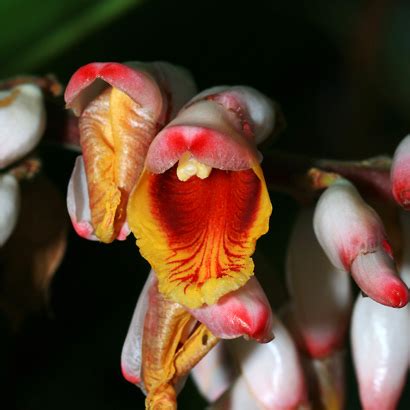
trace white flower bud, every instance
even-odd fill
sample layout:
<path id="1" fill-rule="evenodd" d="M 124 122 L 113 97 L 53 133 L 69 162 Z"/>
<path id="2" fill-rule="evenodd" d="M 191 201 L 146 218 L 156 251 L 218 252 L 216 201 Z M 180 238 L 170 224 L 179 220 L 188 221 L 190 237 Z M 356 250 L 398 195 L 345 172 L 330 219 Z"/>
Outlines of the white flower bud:
<path id="1" fill-rule="evenodd" d="M 14 229 L 18 218 L 20 206 L 20 191 L 18 182 L 14 176 L 7 174 L 0 176 L 0 248 L 7 241 Z"/>
<path id="2" fill-rule="evenodd" d="M 42 92 L 40 88 L 32 84 L 23 84 L 6 91 L 0 91 L 0 126 L 1 130 L 0 137 L 0 168 L 4 168 L 28 153 L 37 145 L 44 132 L 46 120 L 45 109 Z"/>

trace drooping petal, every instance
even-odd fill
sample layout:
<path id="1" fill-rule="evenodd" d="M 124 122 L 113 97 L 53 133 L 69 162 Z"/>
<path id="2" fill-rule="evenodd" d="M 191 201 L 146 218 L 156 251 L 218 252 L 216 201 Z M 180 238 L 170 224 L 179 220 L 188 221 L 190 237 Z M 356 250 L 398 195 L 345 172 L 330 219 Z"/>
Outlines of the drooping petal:
<path id="1" fill-rule="evenodd" d="M 215 101 L 201 100 L 187 105 L 169 125 L 157 135 L 149 149 L 145 169 L 136 188 L 131 195 L 128 208 L 129 224 L 135 236 L 141 253 L 156 271 L 159 279 L 159 290 L 169 298 L 191 308 L 196 308 L 204 304 L 212 305 L 222 296 L 244 285 L 253 273 L 252 257 L 258 237 L 267 232 L 271 206 L 263 175 L 258 162 L 259 155 L 254 143 L 240 126 L 240 118 Z"/>
<path id="2" fill-rule="evenodd" d="M 406 377 L 408 362 L 404 358 L 409 358 L 409 342 L 410 328 L 408 307 L 397 309 L 381 305 L 371 299 L 359 296 L 355 304 L 352 321 L 352 342 L 354 363 L 359 384 L 360 397 L 363 408 L 371 410 L 390 410 L 396 408 Z"/>
<path id="3" fill-rule="evenodd" d="M 201 307 L 197 309 L 190 310 L 190 312 L 196 319 L 202 323 L 216 336 L 223 339 L 230 339 L 242 336 L 253 339 L 261 343 L 265 343 L 273 339 L 272 328 L 272 312 L 268 301 L 264 292 L 256 278 L 252 277 L 243 287 L 220 298 L 216 304 Z"/>
<path id="4" fill-rule="evenodd" d="M 156 63 L 152 66 L 145 64 L 133 64 L 133 67 L 116 63 L 93 63 L 81 68 L 74 74 L 67 87 L 66 96 L 67 106 L 73 109 L 77 115 L 81 115 L 79 120 L 80 138 L 86 171 L 92 221 L 96 235 L 102 242 L 110 242 L 125 233 L 121 231 L 126 221 L 126 207 L 129 194 L 140 176 L 149 144 L 169 114 L 178 108 L 174 103 L 181 103 L 181 98 L 188 98 L 194 91 L 193 83 L 188 73 L 166 63 Z M 177 81 L 181 88 L 177 90 L 175 85 L 167 82 Z M 182 78 L 189 78 L 186 82 L 182 83 Z"/>
<path id="5" fill-rule="evenodd" d="M 234 380 L 236 372 L 233 365 L 230 360 L 228 350 L 225 344 L 221 341 L 192 369 L 191 374 L 196 386 L 203 397 L 209 402 L 214 402 L 227 390 Z"/>
<path id="6" fill-rule="evenodd" d="M 20 190 L 18 182 L 15 177 L 9 174 L 0 175 L 0 247 L 4 245 L 12 233 L 16 225 L 20 208 Z"/>
<path id="7" fill-rule="evenodd" d="M 142 360 L 142 349 L 144 324 L 145 318 L 149 303 L 148 293 L 151 287 L 156 285 L 156 280 L 153 272 L 151 271 L 149 276 L 138 299 L 128 331 L 123 347 L 121 357 L 121 367 L 124 378 L 131 383 L 139 386 L 145 392 L 141 376 Z"/>
<path id="8" fill-rule="evenodd" d="M 382 222 L 374 210 L 364 202 L 355 188 L 351 183 L 345 180 L 338 180 L 323 193 L 316 207 L 314 218 L 314 230 L 320 244 L 334 266 L 351 272 L 356 282 L 367 295 L 380 303 L 395 307 L 404 307 L 408 301 L 408 289 L 401 279 L 397 275 L 392 258 L 391 248 L 386 237 Z"/>
<path id="9" fill-rule="evenodd" d="M 393 196 L 397 202 L 407 210 L 410 209 L 410 135 L 407 135 L 399 144 L 394 154 L 391 170 L 391 183 Z"/>
<path id="10" fill-rule="evenodd" d="M 306 403 L 307 393 L 304 377 L 296 348 L 293 341 L 285 327 L 276 318 L 273 325 L 274 340 L 266 344 L 259 344 L 255 342 L 238 339 L 231 341 L 233 352 L 239 364 L 243 376 L 253 395 L 262 406 L 264 408 L 285 410 L 286 409 L 294 409 Z"/>
<path id="11" fill-rule="evenodd" d="M 0 168 L 4 168 L 24 156 L 36 146 L 43 134 L 45 128 L 46 116 L 42 92 L 40 88 L 32 84 L 22 84 L 6 91 L 0 91 L 0 125 L 1 129 L 0 138 Z"/>
<path id="12" fill-rule="evenodd" d="M 315 358 L 325 357 L 342 345 L 347 328 L 351 307 L 352 297 L 349 277 L 346 272 L 335 268 L 324 253 L 314 234 L 312 223 L 313 219 L 313 210 L 305 209 L 300 211 L 295 223 L 289 244 L 287 270 L 287 281 L 293 307 L 294 320 L 296 320 L 299 331 L 303 339 L 303 344 L 302 348 Z"/>

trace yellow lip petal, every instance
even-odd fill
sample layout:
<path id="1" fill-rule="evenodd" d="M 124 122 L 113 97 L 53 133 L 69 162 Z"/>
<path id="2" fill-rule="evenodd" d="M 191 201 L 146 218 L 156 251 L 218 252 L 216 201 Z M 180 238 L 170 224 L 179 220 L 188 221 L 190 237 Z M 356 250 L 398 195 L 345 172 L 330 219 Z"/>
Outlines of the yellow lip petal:
<path id="1" fill-rule="evenodd" d="M 194 176 L 184 182 L 178 179 L 175 166 L 162 174 L 153 174 L 145 170 L 142 175 L 139 183 L 130 198 L 128 209 L 128 222 L 137 239 L 141 254 L 146 258 L 157 273 L 160 291 L 168 298 L 193 309 L 204 304 L 213 304 L 223 295 L 244 285 L 253 274 L 254 265 L 251 256 L 254 252 L 256 241 L 260 236 L 268 231 L 268 223 L 272 208 L 261 169 L 258 164 L 252 169 L 241 171 L 225 171 L 214 169 L 205 180 Z"/>

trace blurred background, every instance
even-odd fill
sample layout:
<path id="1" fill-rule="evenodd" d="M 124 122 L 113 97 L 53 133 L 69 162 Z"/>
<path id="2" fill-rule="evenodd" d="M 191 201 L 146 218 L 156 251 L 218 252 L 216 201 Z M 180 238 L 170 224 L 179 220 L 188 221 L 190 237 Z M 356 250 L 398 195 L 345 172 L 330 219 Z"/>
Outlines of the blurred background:
<path id="1" fill-rule="evenodd" d="M 256 88 L 275 99 L 282 107 L 288 126 L 275 144 L 276 148 L 318 157 L 357 159 L 383 154 L 391 155 L 396 145 L 410 131 L 410 2 L 403 0 L 368 0 L 254 1 L 122 0 L 0 0 L 0 7 L 0 79 L 25 74 L 42 75 L 53 72 L 64 85 L 79 66 L 94 61 L 164 60 L 184 66 L 192 72 L 200 89 L 221 84 L 246 84 Z M 62 409 L 144 409 L 144 399 L 139 390 L 122 379 L 119 363 L 122 345 L 138 295 L 150 268 L 141 257 L 131 237 L 125 242 L 106 245 L 79 239 L 70 227 L 66 255 L 51 284 L 49 308 L 27 317 L 16 332 L 12 327 L 7 313 L 2 313 L 0 327 L 1 386 L 0 407 L 13 410 Z M 285 195 L 274 194 L 274 213 L 271 220 L 272 231 L 260 242 L 264 258 L 282 274 L 287 237 L 297 205 Z M 42 150 L 45 171 L 64 196 L 76 154 L 45 144 Z M 180 409 L 204 408 L 205 404 L 189 381 L 179 400 Z M 348 409 L 360 409 L 352 366 L 348 364 Z M 408 408 L 410 401 L 408 388 L 399 408 Z M 61 110 L 64 106 L 61 100 L 57 105 Z"/>

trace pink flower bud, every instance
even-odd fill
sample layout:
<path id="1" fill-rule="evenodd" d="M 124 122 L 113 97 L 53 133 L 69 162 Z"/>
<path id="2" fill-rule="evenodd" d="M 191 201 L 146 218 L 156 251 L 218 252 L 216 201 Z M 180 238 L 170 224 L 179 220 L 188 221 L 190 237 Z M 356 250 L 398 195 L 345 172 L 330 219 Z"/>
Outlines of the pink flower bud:
<path id="1" fill-rule="evenodd" d="M 354 362 L 359 385 L 360 397 L 363 408 L 367 410 L 388 410 L 395 409 L 405 382 L 408 365 L 410 329 L 408 307 L 399 310 L 380 305 L 369 298 L 359 296 L 354 308 L 352 323 L 352 342 Z"/>
<path id="2" fill-rule="evenodd" d="M 226 344 L 221 340 L 191 371 L 191 375 L 199 391 L 208 402 L 214 402 L 227 390 L 232 383 L 235 377 L 235 372 L 233 364 L 231 363 Z"/>
<path id="3" fill-rule="evenodd" d="M 20 191 L 18 182 L 15 177 L 9 174 L 0 175 L 0 248 L 8 240 L 16 225 L 20 208 Z"/>
<path id="4" fill-rule="evenodd" d="M 233 353 L 238 363 L 243 376 L 252 394 L 262 406 L 262 408 L 277 409 L 294 409 L 306 403 L 307 392 L 304 377 L 295 345 L 286 328 L 280 323 L 278 319 L 274 319 L 273 328 L 275 339 L 266 344 L 259 344 L 252 341 L 245 341 L 242 339 L 238 339 L 231 342 Z"/>
<path id="5" fill-rule="evenodd" d="M 408 290 L 404 283 L 397 275 L 392 258 L 390 245 L 387 240 L 382 222 L 374 210 L 364 202 L 354 186 L 346 180 L 338 180 L 323 193 L 316 207 L 314 218 L 314 229 L 319 242 L 328 257 L 335 267 L 351 272 L 354 279 L 363 292 L 378 302 L 392 307 L 404 307 L 408 301 Z"/>
<path id="6" fill-rule="evenodd" d="M 261 343 L 265 343 L 273 339 L 272 328 L 272 312 L 269 303 L 263 290 L 254 275 L 244 286 L 220 298 L 216 304 L 212 305 L 204 305 L 203 307 L 189 310 L 196 319 L 205 324 L 208 329 L 217 337 L 225 339 L 230 339 L 242 336 L 254 339 Z"/>
<path id="7" fill-rule="evenodd" d="M 299 332 L 302 338 L 302 347 L 310 356 L 318 358 L 327 356 L 343 345 L 351 308 L 351 289 L 349 277 L 346 272 L 337 269 L 332 265 L 320 246 L 314 234 L 312 223 L 313 219 L 313 210 L 305 209 L 300 211 L 294 226 L 288 249 L 287 281 L 292 303 L 293 313 Z"/>
<path id="8" fill-rule="evenodd" d="M 391 171 L 391 178 L 392 192 L 395 199 L 398 203 L 406 209 L 410 209 L 410 135 L 407 135 L 400 143 L 396 149 L 393 159 Z"/>
<path id="9" fill-rule="evenodd" d="M 40 88 L 33 84 L 23 84 L 6 91 L 0 91 L 0 126 L 1 130 L 0 137 L 0 168 L 4 168 L 21 158 L 31 151 L 37 145 L 41 138 L 45 129 L 46 117 L 45 109 L 42 92 Z"/>

